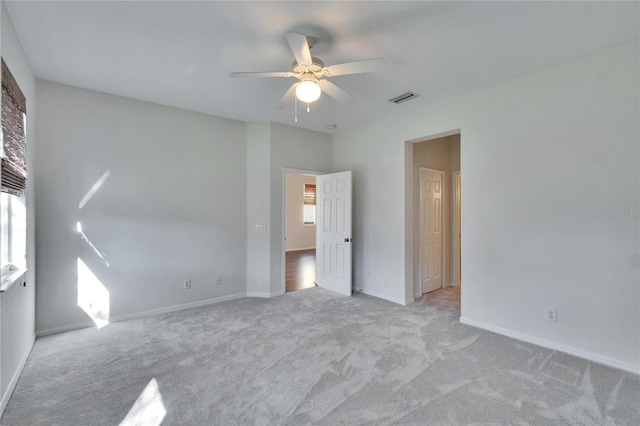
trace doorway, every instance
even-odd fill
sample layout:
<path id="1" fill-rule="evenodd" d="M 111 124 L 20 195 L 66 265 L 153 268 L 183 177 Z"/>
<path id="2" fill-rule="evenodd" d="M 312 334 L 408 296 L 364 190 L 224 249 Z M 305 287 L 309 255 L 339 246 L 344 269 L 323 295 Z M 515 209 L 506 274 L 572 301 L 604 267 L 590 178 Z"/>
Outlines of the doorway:
<path id="1" fill-rule="evenodd" d="M 308 171 L 284 171 L 284 194 L 283 223 L 284 239 L 283 292 L 297 291 L 315 286 L 316 274 L 316 177 L 319 173 Z"/>
<path id="2" fill-rule="evenodd" d="M 461 179 L 460 152 L 461 137 L 457 131 L 439 136 L 411 142 L 412 157 L 408 166 L 412 165 L 413 183 L 413 231 L 412 235 L 413 245 L 413 299 L 422 297 L 423 293 L 440 288 L 459 285 L 461 273 L 460 243 L 462 238 L 460 209 Z M 441 193 L 441 197 L 430 198 L 432 194 L 421 192 L 421 169 L 441 172 L 438 178 Z M 427 197 L 426 203 L 430 205 L 432 214 L 427 218 L 431 225 L 430 232 L 435 229 L 436 224 L 440 224 L 439 234 L 423 235 L 421 227 L 425 218 L 421 213 L 421 208 L 426 201 L 420 197 Z M 431 192 L 436 190 L 432 175 L 431 180 Z M 432 238 L 430 245 L 424 244 L 426 238 Z M 433 209 L 439 198 L 440 208 Z M 433 222 L 434 217 L 439 220 Z M 440 214 L 439 218 L 433 215 Z"/>

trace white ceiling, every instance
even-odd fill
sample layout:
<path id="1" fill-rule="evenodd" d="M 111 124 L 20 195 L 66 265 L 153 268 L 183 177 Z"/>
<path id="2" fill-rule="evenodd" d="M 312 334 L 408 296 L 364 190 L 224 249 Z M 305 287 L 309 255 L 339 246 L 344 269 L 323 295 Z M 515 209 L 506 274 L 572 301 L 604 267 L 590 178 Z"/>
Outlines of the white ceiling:
<path id="1" fill-rule="evenodd" d="M 41 2 L 5 1 L 8 10 L 26 54 L 38 78 L 89 89 L 244 121 L 272 121 L 293 125 L 293 104 L 283 110 L 273 107 L 293 81 L 285 78 L 255 79 L 233 79 L 227 76 L 233 71 L 289 71 L 293 58 L 283 33 L 293 30 L 319 39 L 311 53 L 329 65 L 381 56 L 388 64 L 383 72 L 331 78 L 334 83 L 357 98 L 355 104 L 343 105 L 324 95 L 312 106 L 309 114 L 300 107 L 298 127 L 330 133 L 413 109 L 457 93 L 471 90 L 573 57 L 639 37 L 639 2 L 398 2 L 265 2 L 186 2 L 45 1 Z M 400 105 L 391 104 L 388 99 L 410 90 L 422 96 Z M 338 130 L 328 131 L 328 124 L 339 124 Z"/>

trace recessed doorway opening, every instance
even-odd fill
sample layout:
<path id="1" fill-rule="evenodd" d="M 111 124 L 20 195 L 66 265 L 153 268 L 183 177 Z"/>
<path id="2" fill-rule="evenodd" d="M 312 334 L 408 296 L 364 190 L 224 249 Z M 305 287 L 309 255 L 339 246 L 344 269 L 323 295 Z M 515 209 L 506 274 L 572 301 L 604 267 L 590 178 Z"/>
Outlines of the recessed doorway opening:
<path id="1" fill-rule="evenodd" d="M 284 174 L 284 196 L 283 223 L 284 239 L 283 292 L 297 291 L 315 286 L 316 276 L 316 176 L 321 173 L 310 171 L 293 170 L 285 169 Z"/>
<path id="2" fill-rule="evenodd" d="M 460 133 L 450 134 L 439 137 L 415 142 L 412 147 L 413 169 L 413 255 L 414 298 L 420 298 L 423 294 L 442 288 L 461 285 L 461 217 L 460 213 L 461 199 Z"/>

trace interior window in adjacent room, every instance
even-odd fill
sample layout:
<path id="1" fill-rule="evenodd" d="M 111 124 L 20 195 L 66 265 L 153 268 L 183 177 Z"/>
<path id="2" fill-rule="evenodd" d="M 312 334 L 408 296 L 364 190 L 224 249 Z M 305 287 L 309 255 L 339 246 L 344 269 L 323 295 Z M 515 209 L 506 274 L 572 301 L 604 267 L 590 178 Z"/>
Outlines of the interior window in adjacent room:
<path id="1" fill-rule="evenodd" d="M 309 184 L 305 183 L 304 186 L 303 216 L 304 225 L 315 225 L 316 221 L 316 184 Z"/>

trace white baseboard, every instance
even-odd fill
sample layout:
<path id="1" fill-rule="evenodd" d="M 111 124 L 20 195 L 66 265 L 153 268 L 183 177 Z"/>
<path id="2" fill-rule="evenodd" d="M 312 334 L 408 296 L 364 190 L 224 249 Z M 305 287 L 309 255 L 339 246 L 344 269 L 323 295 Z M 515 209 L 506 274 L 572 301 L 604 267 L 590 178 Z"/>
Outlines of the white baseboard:
<path id="1" fill-rule="evenodd" d="M 599 354 L 573 347 L 565 344 L 536 337 L 528 334 L 478 321 L 463 317 L 460 317 L 460 322 L 464 324 L 479 328 L 509 337 L 551 349 L 556 350 L 585 359 L 622 370 L 636 374 L 640 374 L 640 365 L 623 361 Z"/>
<path id="2" fill-rule="evenodd" d="M 247 292 L 246 295 L 246 297 L 258 298 L 270 298 L 271 296 L 271 294 L 266 292 Z"/>
<path id="3" fill-rule="evenodd" d="M 359 292 L 378 298 L 402 305 L 407 305 L 414 302 L 414 298 L 406 299 L 407 300 L 393 298 L 387 295 L 373 291 L 372 291 L 365 289 L 360 289 Z"/>
<path id="4" fill-rule="evenodd" d="M 2 415 L 11 396 L 15 388 L 19 378 L 28 359 L 36 339 L 35 332 L 32 336 L 31 341 L 19 362 L 18 366 L 11 379 L 8 385 L 6 392 L 2 396 L 0 403 L 0 416 Z"/>
<path id="5" fill-rule="evenodd" d="M 117 322 L 134 319 L 142 318 L 150 316 L 184 310 L 207 305 L 246 297 L 244 293 L 235 294 L 202 300 L 188 303 L 161 308 L 137 313 L 127 314 L 110 319 L 110 322 Z"/>
<path id="6" fill-rule="evenodd" d="M 265 292 L 248 292 L 246 293 L 246 297 L 260 298 L 269 298 L 279 296 L 284 294 L 284 290 L 277 290 L 279 291 Z"/>
<path id="7" fill-rule="evenodd" d="M 167 313 L 184 310 L 241 298 L 245 297 L 245 293 L 234 294 L 177 305 L 128 314 L 115 317 L 109 319 L 109 322 L 112 323 L 141 318 Z M 84 328 L 94 327 L 96 323 L 90 322 L 77 324 L 53 328 L 51 329 L 41 330 L 36 333 L 36 337 L 43 337 L 49 335 L 76 330 Z"/>
<path id="8" fill-rule="evenodd" d="M 312 247 L 302 248 L 289 248 L 284 251 L 286 252 L 296 251 L 309 250 L 314 249 L 317 247 L 313 246 Z"/>
<path id="9" fill-rule="evenodd" d="M 94 322 L 88 321 L 90 322 L 86 322 L 69 325 L 63 326 L 42 330 L 36 331 L 36 338 L 38 338 L 56 334 L 72 331 L 78 330 L 80 329 L 93 327 L 96 326 Z"/>

